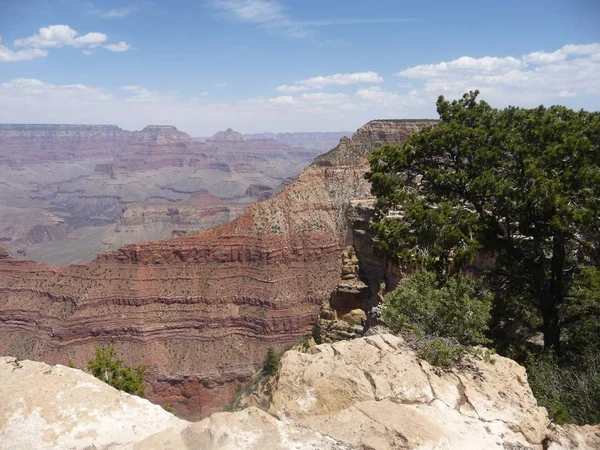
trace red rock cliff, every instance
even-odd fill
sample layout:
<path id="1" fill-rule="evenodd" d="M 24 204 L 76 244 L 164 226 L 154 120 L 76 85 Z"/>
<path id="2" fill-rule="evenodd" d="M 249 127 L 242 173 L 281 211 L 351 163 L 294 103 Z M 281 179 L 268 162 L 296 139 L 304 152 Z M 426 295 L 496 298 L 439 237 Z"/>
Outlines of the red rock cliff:
<path id="1" fill-rule="evenodd" d="M 0 355 L 9 355 L 52 363 L 65 363 L 70 358 L 79 366 L 85 366 L 97 344 L 114 344 L 130 365 L 145 364 L 150 368 L 147 393 L 151 400 L 174 408 L 188 419 L 198 419 L 222 408 L 234 394 L 237 381 L 244 381 L 261 362 L 269 346 L 280 347 L 293 342 L 309 331 L 323 301 L 340 280 L 341 254 L 347 231 L 345 213 L 349 200 L 369 197 L 369 188 L 364 178 L 367 154 L 377 145 L 400 143 L 427 122 L 372 121 L 359 129 L 352 140 L 343 139 L 337 149 L 321 157 L 282 192 L 273 198 L 251 206 L 235 221 L 201 233 L 163 241 L 134 244 L 100 256 L 90 264 L 56 268 L 22 260 L 0 259 Z"/>

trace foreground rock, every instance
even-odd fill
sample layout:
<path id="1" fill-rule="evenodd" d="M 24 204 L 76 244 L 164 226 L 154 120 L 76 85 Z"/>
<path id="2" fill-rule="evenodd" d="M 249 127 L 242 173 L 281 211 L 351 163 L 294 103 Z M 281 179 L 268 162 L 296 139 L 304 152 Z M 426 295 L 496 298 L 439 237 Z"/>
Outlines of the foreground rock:
<path id="1" fill-rule="evenodd" d="M 0 362 L 0 396 L 2 403 L 0 410 L 0 449 L 79 448 L 130 448 L 136 442 L 164 430 L 181 430 L 188 426 L 186 422 L 176 418 L 159 406 L 148 401 L 119 391 L 81 371 L 58 365 L 53 366 L 31 361 L 19 361 L 11 357 L 1 357 Z"/>
<path id="2" fill-rule="evenodd" d="M 496 356 L 494 365 L 473 357 L 452 371 L 441 371 L 418 359 L 400 338 L 388 334 L 313 347 L 306 353 L 290 351 L 283 356 L 268 412 L 252 407 L 233 413 L 216 413 L 196 424 L 182 421 L 144 400 L 121 393 L 78 370 L 9 358 L 0 358 L 0 394 L 5 402 L 0 414 L 0 449 L 40 448 L 81 448 L 190 449 L 449 449 L 473 450 L 488 449 L 583 450 L 600 448 L 600 427 L 555 426 L 550 423 L 544 408 L 538 407 L 528 385 L 525 369 L 509 359 Z"/>

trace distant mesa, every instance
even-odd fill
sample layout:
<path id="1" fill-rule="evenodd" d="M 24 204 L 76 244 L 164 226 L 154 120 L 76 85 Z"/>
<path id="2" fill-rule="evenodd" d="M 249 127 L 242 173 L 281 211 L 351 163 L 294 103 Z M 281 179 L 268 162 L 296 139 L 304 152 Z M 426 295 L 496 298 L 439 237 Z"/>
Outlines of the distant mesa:
<path id="1" fill-rule="evenodd" d="M 236 141 L 241 141 L 245 140 L 244 135 L 240 133 L 235 131 L 231 128 L 226 129 L 228 130 L 218 132 L 206 140 L 209 142 L 225 141 L 228 142 Z"/>
<path id="2" fill-rule="evenodd" d="M 192 142 L 191 136 L 184 132 L 179 131 L 175 126 L 167 125 L 148 125 L 143 130 L 134 132 L 134 137 L 137 142 L 164 144 L 173 144 L 173 143 L 185 145 Z"/>

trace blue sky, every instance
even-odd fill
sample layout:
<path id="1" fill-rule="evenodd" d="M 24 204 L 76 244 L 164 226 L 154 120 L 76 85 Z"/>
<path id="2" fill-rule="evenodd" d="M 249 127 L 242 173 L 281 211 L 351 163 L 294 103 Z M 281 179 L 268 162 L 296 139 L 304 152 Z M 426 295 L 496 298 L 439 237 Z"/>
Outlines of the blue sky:
<path id="1" fill-rule="evenodd" d="M 600 2 L 595 0 L 445 1 L 255 0 L 145 1 L 0 0 L 0 122 L 43 123 L 113 123 L 129 129 L 138 129 L 149 123 L 170 123 L 194 135 L 208 135 L 230 126 L 244 132 L 353 130 L 370 119 L 435 117 L 435 100 L 439 94 L 453 99 L 469 89 L 480 88 L 482 97 L 497 107 L 513 104 L 526 107 L 562 103 L 574 108 L 600 109 Z"/>

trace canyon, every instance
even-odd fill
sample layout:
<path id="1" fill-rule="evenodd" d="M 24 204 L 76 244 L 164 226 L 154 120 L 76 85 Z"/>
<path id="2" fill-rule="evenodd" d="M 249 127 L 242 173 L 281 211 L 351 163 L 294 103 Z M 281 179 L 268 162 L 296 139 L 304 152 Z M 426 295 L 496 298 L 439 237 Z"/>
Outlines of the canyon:
<path id="1" fill-rule="evenodd" d="M 116 249 L 129 243 L 164 239 L 208 228 L 233 219 L 250 204 L 270 197 L 284 186 L 319 154 L 319 150 L 287 145 L 271 137 L 249 139 L 229 129 L 199 143 L 173 126 L 147 126 L 143 130 L 131 132 L 107 125 L 2 125 L 0 129 L 0 240 L 13 255 L 55 265 L 90 262 L 99 253 Z M 217 214 L 215 204 L 191 200 L 196 195 L 204 196 L 212 194 L 224 210 Z M 197 210 L 183 219 L 169 211 L 188 209 L 190 200 Z M 317 140 L 318 133 L 310 135 Z"/>
<path id="2" fill-rule="evenodd" d="M 221 412 L 195 423 L 184 421 L 146 400 L 119 391 L 79 370 L 9 357 L 0 358 L 0 394 L 4 400 L 0 415 L 0 450 L 37 448 L 60 449 L 72 448 L 121 449 L 327 449 L 334 450 L 448 449 L 591 450 L 600 448 L 600 426 L 560 426 L 551 422 L 545 409 L 538 407 L 529 387 L 525 369 L 512 360 L 496 355 L 491 361 L 471 355 L 458 367 L 441 370 L 418 358 L 411 347 L 402 338 L 389 334 L 383 334 L 287 351 L 282 358 L 277 376 L 267 380 L 270 392 L 250 392 L 260 406 L 251 406 L 232 412 Z"/>
<path id="3" fill-rule="evenodd" d="M 195 421 L 221 409 L 261 363 L 268 348 L 282 349 L 309 333 L 324 303 L 336 298 L 329 318 L 333 325 L 347 326 L 340 317 L 374 301 L 386 280 L 386 271 L 370 252 L 362 203 L 370 199 L 369 186 L 364 177 L 368 165 L 365 157 L 378 145 L 402 143 L 412 133 L 434 121 L 370 121 L 349 138 L 343 138 L 334 150 L 317 158 L 277 195 L 247 208 L 237 219 L 209 230 L 157 242 L 136 243 L 99 255 L 92 263 L 57 267 L 5 256 L 0 261 L 0 354 L 52 363 L 66 363 L 67 359 L 84 368 L 97 344 L 113 344 L 129 365 L 147 364 L 147 396 L 153 402 L 173 408 L 179 416 Z M 361 263 L 342 256 L 355 243 Z M 239 137 L 228 130 L 231 147 Z"/>

